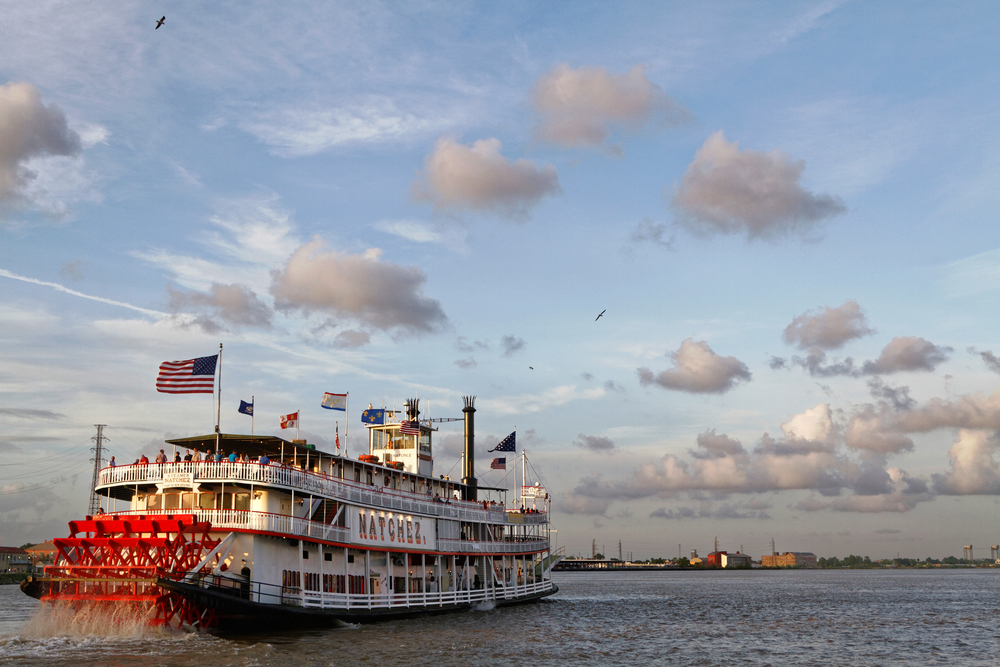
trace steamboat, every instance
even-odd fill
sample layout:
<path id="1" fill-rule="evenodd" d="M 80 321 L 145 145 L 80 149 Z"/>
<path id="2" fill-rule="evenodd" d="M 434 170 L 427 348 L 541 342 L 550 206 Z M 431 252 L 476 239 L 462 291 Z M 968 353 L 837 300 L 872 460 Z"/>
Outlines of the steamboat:
<path id="1" fill-rule="evenodd" d="M 399 422 L 391 409 L 381 423 L 367 424 L 368 452 L 356 458 L 321 451 L 301 440 L 216 433 L 165 441 L 168 445 L 197 452 L 190 461 L 120 465 L 100 470 L 95 490 L 107 505 L 98 513 L 70 523 L 70 537 L 55 540 L 56 562 L 22 584 L 23 591 L 44 601 L 108 609 L 117 614 L 141 615 L 154 625 L 203 629 L 265 625 L 269 627 L 368 621 L 537 601 L 556 592 L 550 573 L 562 555 L 550 548 L 550 499 L 543 486 L 522 484 L 520 497 L 508 502 L 506 489 L 480 486 L 475 474 L 474 397 L 464 397 L 463 417 L 445 421 L 464 421 L 464 451 L 461 481 L 434 474 L 432 436 L 437 429 L 430 420 L 420 421 L 417 399 L 405 403 L 407 420 Z M 217 453 L 240 452 L 242 460 L 218 459 Z"/>

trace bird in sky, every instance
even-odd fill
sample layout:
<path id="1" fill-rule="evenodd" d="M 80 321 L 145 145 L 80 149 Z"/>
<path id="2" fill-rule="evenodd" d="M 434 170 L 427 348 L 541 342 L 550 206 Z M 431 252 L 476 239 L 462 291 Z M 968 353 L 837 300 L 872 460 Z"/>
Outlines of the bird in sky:
<path id="1" fill-rule="evenodd" d="M 595 319 L 595 321 L 599 320 L 604 314 L 606 311 L 606 309 L 605 308 Z"/>
<path id="2" fill-rule="evenodd" d="M 158 29 L 162 26 L 165 21 L 165 16 L 161 17 L 157 22 L 156 27 L 153 29 Z"/>
<path id="3" fill-rule="evenodd" d="M 530 368 L 528 369 L 533 370 L 533 367 L 531 366 L 528 367 Z"/>

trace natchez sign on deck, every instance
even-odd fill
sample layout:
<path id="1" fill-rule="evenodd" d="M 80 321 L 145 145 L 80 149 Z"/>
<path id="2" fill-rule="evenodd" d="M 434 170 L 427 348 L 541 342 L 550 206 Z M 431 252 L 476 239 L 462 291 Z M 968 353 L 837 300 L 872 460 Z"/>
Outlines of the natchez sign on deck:
<path id="1" fill-rule="evenodd" d="M 408 547 L 434 550 L 436 546 L 436 527 L 434 519 L 394 513 L 371 510 L 358 510 L 358 521 L 351 526 L 353 542 L 369 545 Z"/>

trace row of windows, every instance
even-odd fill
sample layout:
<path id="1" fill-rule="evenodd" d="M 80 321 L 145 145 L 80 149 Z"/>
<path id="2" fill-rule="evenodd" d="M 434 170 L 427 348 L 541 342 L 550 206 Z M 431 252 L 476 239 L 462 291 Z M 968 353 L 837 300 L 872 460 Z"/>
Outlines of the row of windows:
<path id="1" fill-rule="evenodd" d="M 161 494 L 150 494 L 146 496 L 146 510 L 204 509 L 225 509 L 250 510 L 250 493 L 226 493 L 222 494 L 210 492 L 194 493 L 190 492 L 176 493 L 168 493 Z"/>

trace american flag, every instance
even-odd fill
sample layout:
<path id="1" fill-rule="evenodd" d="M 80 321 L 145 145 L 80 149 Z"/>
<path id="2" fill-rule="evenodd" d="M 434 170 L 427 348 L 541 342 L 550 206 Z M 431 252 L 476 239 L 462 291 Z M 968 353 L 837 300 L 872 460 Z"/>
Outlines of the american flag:
<path id="1" fill-rule="evenodd" d="M 400 423 L 400 433 L 405 434 L 416 435 L 420 434 L 419 421 L 405 421 L 405 420 Z"/>
<path id="2" fill-rule="evenodd" d="M 516 451 L 516 430 L 503 439 L 495 448 L 488 450 L 490 452 L 498 451 L 503 452 L 511 451 L 510 452 Z"/>
<path id="3" fill-rule="evenodd" d="M 494 458 L 491 463 L 491 469 L 497 469 L 506 470 L 506 457 L 502 457 L 500 458 Z"/>
<path id="4" fill-rule="evenodd" d="M 159 372 L 156 382 L 157 392 L 178 394 L 185 393 L 214 393 L 215 372 L 218 355 L 179 361 L 173 361 L 163 362 L 159 367 Z"/>

